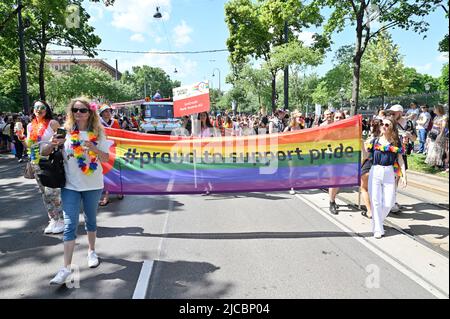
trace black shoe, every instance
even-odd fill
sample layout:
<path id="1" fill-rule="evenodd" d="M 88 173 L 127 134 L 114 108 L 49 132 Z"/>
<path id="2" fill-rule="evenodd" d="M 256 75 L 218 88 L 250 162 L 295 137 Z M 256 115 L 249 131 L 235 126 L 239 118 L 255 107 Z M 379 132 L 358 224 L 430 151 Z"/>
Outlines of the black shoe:
<path id="1" fill-rule="evenodd" d="M 338 214 L 337 208 L 338 208 L 335 202 L 330 202 L 330 207 L 329 209 L 331 214 L 336 215 Z"/>

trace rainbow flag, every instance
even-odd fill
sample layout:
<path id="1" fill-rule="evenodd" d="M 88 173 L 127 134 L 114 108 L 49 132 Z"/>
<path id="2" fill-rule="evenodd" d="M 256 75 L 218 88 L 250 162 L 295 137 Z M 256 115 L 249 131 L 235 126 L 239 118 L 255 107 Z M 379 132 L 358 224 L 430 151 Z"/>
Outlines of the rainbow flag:
<path id="1" fill-rule="evenodd" d="M 276 191 L 293 189 L 311 189 L 360 185 L 361 137 L 361 116 L 355 116 L 326 126 L 279 134 L 201 138 L 167 136 L 145 134 L 113 129 L 106 129 L 107 139 L 111 141 L 109 162 L 103 164 L 105 186 L 111 193 L 134 194 L 191 194 L 208 192 L 243 192 Z"/>

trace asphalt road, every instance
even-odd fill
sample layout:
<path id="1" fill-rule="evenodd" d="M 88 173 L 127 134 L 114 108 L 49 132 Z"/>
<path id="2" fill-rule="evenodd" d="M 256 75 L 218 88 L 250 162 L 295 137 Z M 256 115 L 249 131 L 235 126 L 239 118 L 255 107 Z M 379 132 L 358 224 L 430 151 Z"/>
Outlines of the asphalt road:
<path id="1" fill-rule="evenodd" d="M 47 220 L 37 187 L 33 180 L 25 180 L 21 175 L 22 168 L 11 161 L 0 157 L 0 298 L 132 298 L 144 260 L 153 261 L 153 270 L 148 281 L 147 298 L 402 298 L 436 298 L 427 289 L 390 263 L 361 244 L 361 237 L 347 233 L 298 197 L 283 193 L 214 194 L 207 196 L 127 196 L 121 201 L 114 198 L 108 206 L 99 210 L 97 251 L 102 261 L 97 269 L 89 269 L 86 262 L 87 240 L 82 224 L 79 228 L 78 244 L 75 249 L 74 262 L 79 268 L 79 288 L 55 287 L 47 284 L 62 264 L 62 235 L 43 235 Z M 389 228 L 387 234 L 393 238 L 405 236 Z"/>

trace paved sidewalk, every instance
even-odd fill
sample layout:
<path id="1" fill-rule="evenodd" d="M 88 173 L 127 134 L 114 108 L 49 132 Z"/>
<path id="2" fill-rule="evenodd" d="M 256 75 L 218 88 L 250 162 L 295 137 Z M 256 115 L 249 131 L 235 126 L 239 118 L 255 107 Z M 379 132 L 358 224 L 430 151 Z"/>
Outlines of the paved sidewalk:
<path id="1" fill-rule="evenodd" d="M 431 245 L 447 255 L 449 251 L 449 193 L 448 191 L 449 183 L 447 179 L 413 172 L 408 172 L 408 186 L 404 189 L 399 189 L 397 193 L 397 201 L 401 207 L 401 212 L 396 214 L 390 214 L 387 219 L 388 223 L 408 234 Z M 359 204 L 358 193 L 358 187 L 342 189 L 338 195 L 341 199 L 351 203 L 356 206 Z M 364 208 L 364 204 L 361 197 L 360 205 Z"/>

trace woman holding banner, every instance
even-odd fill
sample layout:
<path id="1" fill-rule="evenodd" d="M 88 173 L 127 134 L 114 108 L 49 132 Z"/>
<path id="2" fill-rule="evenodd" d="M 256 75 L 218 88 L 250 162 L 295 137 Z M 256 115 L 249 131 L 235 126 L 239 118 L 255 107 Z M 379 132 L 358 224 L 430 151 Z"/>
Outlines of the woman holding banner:
<path id="1" fill-rule="evenodd" d="M 98 111 L 100 116 L 100 121 L 104 128 L 122 129 L 118 121 L 112 117 L 112 107 L 107 104 L 103 104 L 99 109 Z M 104 206 L 108 205 L 109 201 L 109 193 L 105 188 L 104 192 L 104 196 L 99 203 L 100 206 Z M 121 193 L 118 197 L 119 200 L 122 200 L 124 197 Z"/>
<path id="2" fill-rule="evenodd" d="M 378 239 L 384 235 L 384 230 L 383 223 L 388 214 L 395 203 L 396 191 L 396 175 L 400 176 L 401 183 L 405 187 L 407 183 L 403 158 L 404 149 L 398 134 L 394 120 L 387 119 L 383 119 L 381 126 L 381 134 L 379 138 L 374 138 L 367 146 L 367 151 L 370 152 L 373 163 L 369 175 L 369 191 L 372 211 L 373 229 L 374 237 Z"/>
<path id="3" fill-rule="evenodd" d="M 71 273 L 72 258 L 75 245 L 76 231 L 78 226 L 81 203 L 84 211 L 85 224 L 88 240 L 88 252 L 87 256 L 88 266 L 91 268 L 99 266 L 99 260 L 95 251 L 96 233 L 97 228 L 96 219 L 98 204 L 104 187 L 102 167 L 99 162 L 107 162 L 109 158 L 108 150 L 109 146 L 101 123 L 95 105 L 82 98 L 76 98 L 69 104 L 66 112 L 67 120 L 64 126 L 68 134 L 65 139 L 53 137 L 51 146 L 43 150 L 43 154 L 50 154 L 54 146 L 63 144 L 64 164 L 66 179 L 66 184 L 61 193 L 65 227 L 63 236 L 64 246 L 64 266 L 50 282 L 50 284 L 63 285 Z"/>
<path id="4" fill-rule="evenodd" d="M 213 127 L 210 120 L 209 115 L 207 112 L 202 112 L 201 114 L 200 112 L 197 119 L 200 121 L 200 127 L 199 137 L 212 137 L 213 135 L 212 129 Z"/>

